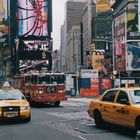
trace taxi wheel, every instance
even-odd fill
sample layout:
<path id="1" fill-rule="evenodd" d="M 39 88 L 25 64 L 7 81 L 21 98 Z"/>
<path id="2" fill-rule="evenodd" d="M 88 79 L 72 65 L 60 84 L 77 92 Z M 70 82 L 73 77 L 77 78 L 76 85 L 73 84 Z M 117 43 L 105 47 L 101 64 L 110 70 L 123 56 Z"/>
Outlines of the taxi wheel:
<path id="1" fill-rule="evenodd" d="M 135 124 L 137 132 L 138 131 L 140 131 L 140 118 L 139 116 L 136 120 L 136 124 Z"/>
<path id="2" fill-rule="evenodd" d="M 100 113 L 98 110 L 96 110 L 94 111 L 94 115 L 95 123 L 97 128 L 103 128 L 104 126 L 104 122 Z"/>
<path id="3" fill-rule="evenodd" d="M 26 122 L 30 122 L 31 120 L 31 114 L 29 117 L 25 119 Z"/>

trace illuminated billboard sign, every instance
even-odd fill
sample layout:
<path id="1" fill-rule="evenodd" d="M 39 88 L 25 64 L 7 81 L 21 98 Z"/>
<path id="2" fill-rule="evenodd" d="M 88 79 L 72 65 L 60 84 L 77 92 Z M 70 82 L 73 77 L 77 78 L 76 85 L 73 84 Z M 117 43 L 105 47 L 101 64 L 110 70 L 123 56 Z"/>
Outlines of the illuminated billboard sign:
<path id="1" fill-rule="evenodd" d="M 119 71 L 122 70 L 120 71 L 125 71 L 126 69 L 126 64 L 125 55 L 126 57 L 125 45 L 123 41 L 127 40 L 126 39 L 126 13 L 125 13 L 123 14 L 122 14 L 119 16 L 115 18 L 114 37 L 114 43 L 115 51 L 114 49 L 115 53 L 114 51 L 115 55 L 115 70 Z"/>
<path id="2" fill-rule="evenodd" d="M 23 46 L 18 48 L 20 49 L 18 50 L 19 54 L 19 71 L 25 70 L 28 69 L 28 70 L 31 69 L 41 69 L 41 67 L 48 67 L 49 70 L 51 66 L 51 46 L 49 45 L 49 41 L 47 40 L 20 40 L 19 42 L 19 46 Z"/>
<path id="3" fill-rule="evenodd" d="M 96 0 L 96 12 L 103 12 L 107 11 L 111 8 L 111 4 L 113 4 L 109 1 L 111 0 Z"/>
<path id="4" fill-rule="evenodd" d="M 7 4 L 8 6 L 7 1 L 3 0 L 0 0 L 0 43 L 2 43 L 6 42 L 6 41 L 8 38 L 8 29 L 9 31 L 8 22 L 8 18 L 7 13 L 8 15 L 7 10 Z"/>
<path id="5" fill-rule="evenodd" d="M 127 70 L 139 71 L 140 69 L 140 42 L 130 42 L 128 43 L 127 44 L 127 56 L 126 59 L 127 57 L 126 61 L 127 65 Z"/>
<path id="6" fill-rule="evenodd" d="M 128 40 L 131 39 L 129 40 L 136 39 L 140 39 L 140 33 L 138 29 L 138 13 L 130 12 L 132 13 L 127 13 L 127 38 Z"/>
<path id="7" fill-rule="evenodd" d="M 92 66 L 94 70 L 96 70 L 101 71 L 102 69 L 102 63 L 104 59 L 104 51 L 98 50 L 100 51 L 96 51 L 92 52 Z"/>
<path id="8" fill-rule="evenodd" d="M 0 22 L 2 22 L 2 21 L 7 19 L 7 1 L 3 0 L 0 0 Z"/>
<path id="9" fill-rule="evenodd" d="M 20 42 L 19 46 L 23 46 L 21 47 L 19 47 L 19 55 L 20 53 L 19 57 L 20 61 L 22 59 L 26 60 L 24 59 L 29 60 L 41 60 L 48 59 L 48 52 L 51 52 L 51 46 L 50 48 L 49 43 L 48 41 L 34 40 L 20 40 Z"/>
<path id="10" fill-rule="evenodd" d="M 19 37 L 26 37 L 33 36 L 40 37 L 44 37 L 48 36 L 48 0 L 18 0 L 17 6 L 18 12 L 18 33 Z"/>

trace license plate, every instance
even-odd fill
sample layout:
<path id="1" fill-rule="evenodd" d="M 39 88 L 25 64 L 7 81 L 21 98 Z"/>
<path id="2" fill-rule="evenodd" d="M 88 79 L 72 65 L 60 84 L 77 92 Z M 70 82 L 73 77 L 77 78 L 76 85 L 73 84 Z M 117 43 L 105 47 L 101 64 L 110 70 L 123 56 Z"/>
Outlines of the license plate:
<path id="1" fill-rule="evenodd" d="M 7 116 L 7 118 L 11 118 L 15 117 L 15 114 L 13 113 L 8 113 Z"/>

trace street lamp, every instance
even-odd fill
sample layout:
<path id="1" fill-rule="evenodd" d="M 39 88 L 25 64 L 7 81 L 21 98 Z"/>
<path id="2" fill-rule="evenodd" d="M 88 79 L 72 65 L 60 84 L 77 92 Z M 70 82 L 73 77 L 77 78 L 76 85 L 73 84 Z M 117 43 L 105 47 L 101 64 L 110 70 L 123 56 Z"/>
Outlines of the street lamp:
<path id="1" fill-rule="evenodd" d="M 79 72 L 76 72 L 76 95 L 79 96 L 80 95 L 79 90 Z"/>

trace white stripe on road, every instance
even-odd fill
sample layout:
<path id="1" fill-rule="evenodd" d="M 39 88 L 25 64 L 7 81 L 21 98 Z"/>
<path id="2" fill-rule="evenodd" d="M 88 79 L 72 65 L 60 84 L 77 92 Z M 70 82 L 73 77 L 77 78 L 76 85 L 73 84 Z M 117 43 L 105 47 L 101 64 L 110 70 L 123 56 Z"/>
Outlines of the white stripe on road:
<path id="1" fill-rule="evenodd" d="M 75 102 L 71 102 L 67 101 L 69 102 L 65 101 L 67 102 L 62 102 L 61 105 L 64 106 L 62 105 L 66 106 L 64 105 L 69 106 L 82 106 L 86 104 L 84 103 Z"/>
<path id="2" fill-rule="evenodd" d="M 79 138 L 83 140 L 87 140 L 87 139 L 79 135 L 78 136 Z"/>
<path id="3" fill-rule="evenodd" d="M 93 99 L 91 98 L 87 99 L 89 98 L 68 98 L 68 101 L 73 101 L 78 102 L 76 101 L 81 102 L 88 103 Z"/>

